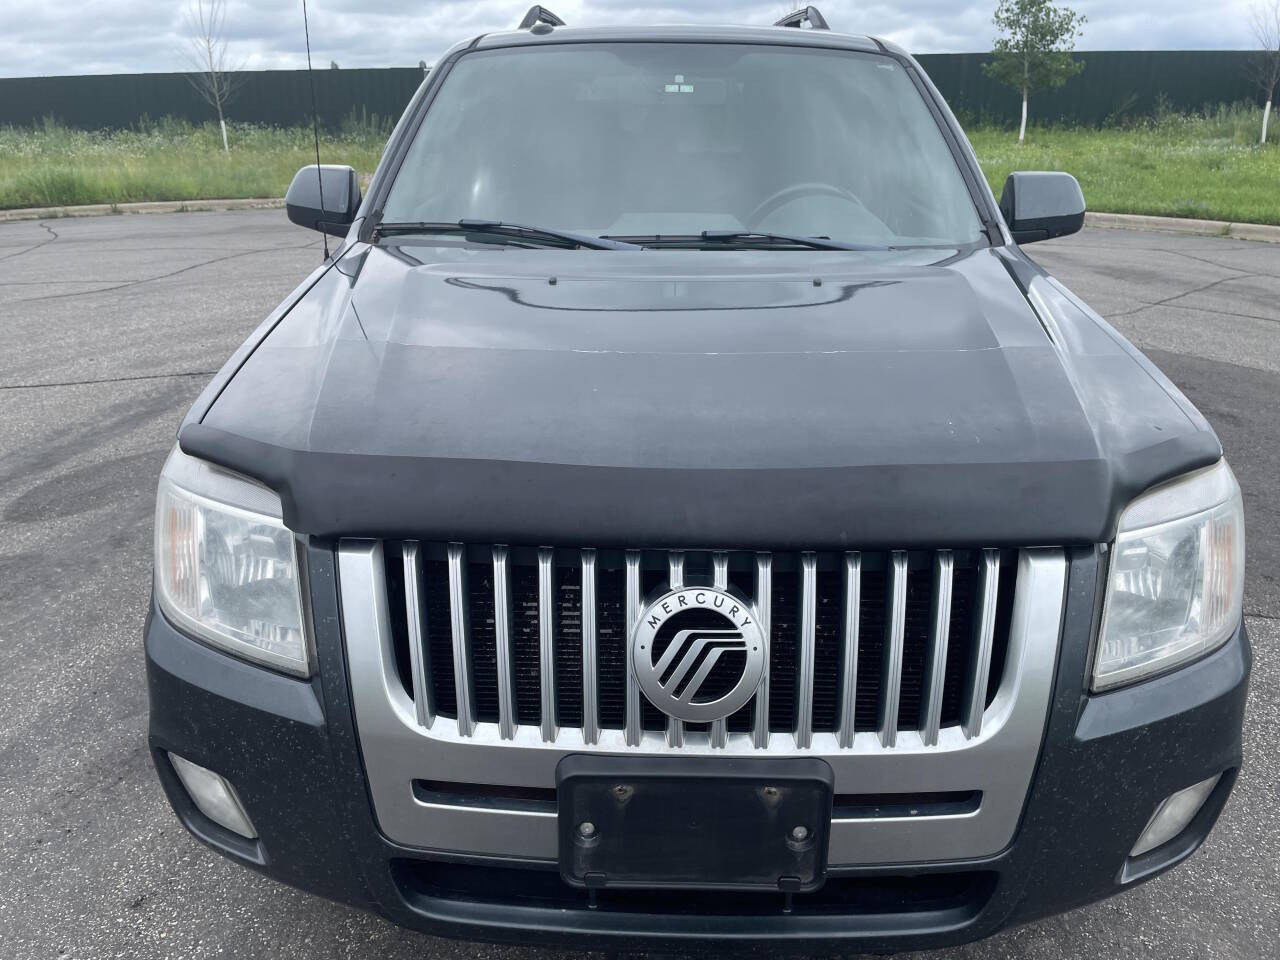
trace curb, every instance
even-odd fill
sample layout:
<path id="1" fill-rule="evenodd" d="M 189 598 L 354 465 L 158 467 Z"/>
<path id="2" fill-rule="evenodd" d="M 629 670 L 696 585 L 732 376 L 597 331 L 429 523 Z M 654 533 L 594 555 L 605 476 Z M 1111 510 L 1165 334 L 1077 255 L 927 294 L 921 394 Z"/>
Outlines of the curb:
<path id="1" fill-rule="evenodd" d="M 1086 226 L 1108 229 L 1128 229 L 1205 236 L 1224 237 L 1263 242 L 1280 243 L 1280 226 L 1246 223 L 1235 223 L 1224 221 L 1164 217 L 1145 215 L 1099 213 L 1090 212 L 1086 214 Z"/>
<path id="2" fill-rule="evenodd" d="M 128 214 L 177 213 L 283 208 L 283 198 L 253 198 L 249 199 L 221 199 L 141 202 L 112 204 L 96 204 L 0 210 L 0 222 L 40 219 L 50 219 Z"/>
<path id="3" fill-rule="evenodd" d="M 250 199 L 219 199 L 80 205 L 0 210 L 0 222 L 129 214 L 139 214 L 228 211 L 251 209 L 278 209 L 284 206 L 284 198 L 254 198 Z M 1107 229 L 1127 229 L 1204 236 L 1224 237 L 1262 242 L 1280 243 L 1280 226 L 1247 223 L 1142 215 L 1087 212 L 1086 226 Z"/>

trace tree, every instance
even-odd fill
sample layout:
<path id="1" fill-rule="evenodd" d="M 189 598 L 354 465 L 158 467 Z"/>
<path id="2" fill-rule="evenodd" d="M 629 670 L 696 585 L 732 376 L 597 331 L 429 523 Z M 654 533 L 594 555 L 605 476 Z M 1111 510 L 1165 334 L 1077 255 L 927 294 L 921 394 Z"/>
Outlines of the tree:
<path id="1" fill-rule="evenodd" d="M 1265 98 L 1265 104 L 1260 142 L 1264 145 L 1267 141 L 1269 119 L 1276 87 L 1280 80 L 1280 0 L 1270 0 L 1255 5 L 1252 11 L 1252 32 L 1261 49 L 1252 64 L 1251 74 Z"/>
<path id="2" fill-rule="evenodd" d="M 197 71 L 187 76 L 197 92 L 217 113 L 225 152 L 229 150 L 224 109 L 233 98 L 239 85 L 237 74 L 243 64 L 230 64 L 228 56 L 228 43 L 225 31 L 226 0 L 192 0 L 186 16 L 189 46 L 188 58 Z"/>
<path id="3" fill-rule="evenodd" d="M 1018 140 L 1020 144 L 1025 140 L 1029 97 L 1032 92 L 1059 87 L 1083 70 L 1085 64 L 1072 56 L 1075 42 L 1081 35 L 1086 17 L 1067 8 L 1054 6 L 1051 0 L 1000 0 L 993 21 L 1001 35 L 995 40 L 993 52 L 994 60 L 982 66 L 985 75 L 1022 92 L 1021 124 Z"/>

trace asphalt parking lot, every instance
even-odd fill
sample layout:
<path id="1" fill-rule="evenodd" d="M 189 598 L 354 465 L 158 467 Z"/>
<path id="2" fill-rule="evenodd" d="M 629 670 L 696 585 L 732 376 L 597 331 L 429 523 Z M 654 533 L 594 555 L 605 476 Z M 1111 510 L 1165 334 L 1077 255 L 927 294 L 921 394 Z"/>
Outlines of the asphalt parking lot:
<path id="1" fill-rule="evenodd" d="M 140 635 L 149 590 L 151 514 L 156 476 L 186 408 L 221 362 L 320 258 L 319 241 L 288 224 L 281 210 L 121 217 L 0 224 L 0 781 L 0 958 L 361 958 L 552 957 L 551 953 L 436 941 L 273 883 L 223 860 L 188 837 L 168 811 L 145 748 L 146 703 Z M 1108 902 L 1013 931 L 937 958 L 1263 958 L 1280 953 L 1280 580 L 1280 247 L 1216 238 L 1095 230 L 1030 250 L 1149 354 L 1215 424 L 1245 490 L 1249 522 L 1247 611 L 1256 657 L 1246 735 L 1246 768 L 1222 821 L 1207 845 L 1183 868 Z"/>

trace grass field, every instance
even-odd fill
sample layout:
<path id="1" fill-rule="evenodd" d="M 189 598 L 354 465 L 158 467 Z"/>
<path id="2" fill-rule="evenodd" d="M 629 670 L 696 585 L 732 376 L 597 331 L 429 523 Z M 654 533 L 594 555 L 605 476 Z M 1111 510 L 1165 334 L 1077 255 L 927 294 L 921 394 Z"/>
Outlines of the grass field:
<path id="1" fill-rule="evenodd" d="M 1141 122 L 1127 129 L 1030 129 L 1026 144 L 1018 146 L 1015 133 L 987 128 L 969 129 L 970 139 L 998 198 L 1007 174 L 1015 170 L 1066 170 L 1080 179 L 1089 209 L 1102 212 L 1147 214 L 1275 224 L 1280 224 L 1280 151 L 1275 126 L 1267 146 L 1258 145 L 1262 111 L 1239 106 L 1222 108 L 1207 116 L 1170 115 Z"/>
<path id="2" fill-rule="evenodd" d="M 310 127 L 282 129 L 242 125 L 230 125 L 230 153 L 224 153 L 217 124 L 194 127 L 184 123 L 162 122 L 141 130 L 90 132 L 71 130 L 51 124 L 35 128 L 0 128 L 0 209 L 45 206 L 161 200 L 281 197 L 297 170 L 315 158 Z M 374 170 L 390 130 L 348 123 L 341 132 L 323 137 L 322 160 L 347 163 L 366 173 Z"/>
<path id="3" fill-rule="evenodd" d="M 1032 128 L 1021 147 L 1012 131 L 980 126 L 969 128 L 970 137 L 997 197 L 1009 171 L 1063 169 L 1079 177 L 1091 210 L 1280 224 L 1280 144 L 1257 145 L 1259 111 L 1238 105 L 1199 116 L 1166 115 L 1114 129 Z M 232 125 L 230 154 L 223 153 L 217 127 L 161 122 L 140 130 L 93 133 L 69 130 L 50 123 L 34 129 L 0 128 L 0 209 L 130 201 L 280 197 L 298 168 L 314 159 L 310 128 L 279 129 Z M 364 124 L 353 117 L 340 131 L 326 135 L 321 150 L 326 161 L 348 163 L 367 175 L 374 169 L 389 131 L 385 126 Z"/>

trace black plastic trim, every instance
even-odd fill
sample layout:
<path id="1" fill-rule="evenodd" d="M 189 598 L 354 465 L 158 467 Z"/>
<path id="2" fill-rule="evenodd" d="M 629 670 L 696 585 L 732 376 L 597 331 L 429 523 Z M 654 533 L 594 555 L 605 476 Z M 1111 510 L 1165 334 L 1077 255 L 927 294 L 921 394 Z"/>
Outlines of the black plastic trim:
<path id="1" fill-rule="evenodd" d="M 833 818 L 837 820 L 891 818 L 908 818 L 958 815 L 975 812 L 980 808 L 983 795 L 981 791 L 949 791 L 934 793 L 888 794 L 837 794 L 833 799 Z"/>
<path id="2" fill-rule="evenodd" d="M 653 950 L 710 947 L 722 952 L 868 952 L 934 948 L 975 940 L 1008 926 L 1115 894 L 1174 865 L 1205 839 L 1228 796 L 1235 774 L 1230 772 L 1183 837 L 1126 866 L 1128 853 L 1159 801 L 1178 789 L 1220 772 L 1238 770 L 1250 655 L 1244 627 L 1224 648 L 1169 677 L 1094 698 L 1086 690 L 1090 640 L 1097 612 L 1099 566 L 1095 548 L 1072 549 L 1060 661 L 1040 764 L 1015 841 L 1005 852 L 982 860 L 832 870 L 832 878 L 882 878 L 889 884 L 941 874 L 985 875 L 992 885 L 964 907 L 873 915 L 830 912 L 700 918 L 660 913 L 614 912 L 552 909 L 424 895 L 396 875 L 408 862 L 447 877 L 439 864 L 458 863 L 506 876 L 515 868 L 554 871 L 554 864 L 428 853 L 392 845 L 378 832 L 366 786 L 349 695 L 332 544 L 312 539 L 307 548 L 319 674 L 311 683 L 293 680 L 207 649 L 174 629 L 154 607 L 145 631 L 151 700 L 150 739 L 154 757 L 170 749 L 226 776 L 236 788 L 261 837 L 260 863 L 199 821 L 166 764 L 156 763 L 162 784 L 182 822 L 204 843 L 272 877 L 435 935 L 588 949 Z M 1102 782 L 1106 791 L 1081 789 Z"/>
<path id="3" fill-rule="evenodd" d="M 1213 824 L 1224 806 L 1238 776 L 1238 769 L 1223 772 L 1221 779 L 1187 827 L 1172 839 L 1140 856 L 1127 858 L 1118 878 L 1118 882 L 1125 885 L 1146 879 L 1164 872 L 1188 858 L 1204 843 Z"/>
<path id="4" fill-rule="evenodd" d="M 212 821 L 198 808 L 178 776 L 166 751 L 153 747 L 151 751 L 153 763 L 162 786 L 181 823 L 200 841 L 220 853 L 259 869 L 267 867 L 266 852 L 260 840 L 245 838 Z"/>
<path id="5" fill-rule="evenodd" d="M 517 29 L 526 30 L 541 24 L 552 27 L 565 26 L 565 22 L 555 14 L 540 5 L 534 5 L 526 12 Z"/>
<path id="6" fill-rule="evenodd" d="M 416 779 L 411 783 L 415 798 L 424 803 L 470 808 L 491 809 L 530 812 L 555 813 L 557 809 L 557 792 L 555 788 L 525 788 L 500 785 L 457 783 Z"/>
<path id="7" fill-rule="evenodd" d="M 182 451 L 262 481 L 281 495 L 285 522 L 295 532 L 320 537 L 422 538 L 524 544 L 573 542 L 638 548 L 807 549 L 877 548 L 1022 546 L 1028 543 L 1094 543 L 1110 540 L 1119 511 L 1146 488 L 1189 471 L 1216 463 L 1222 452 L 1212 433 L 1192 433 L 1114 460 L 1025 463 L 838 467 L 744 470 L 603 467 L 527 462 L 460 460 L 298 451 L 263 443 L 201 424 L 188 424 L 179 435 Z M 900 510 L 903 501 L 920 505 L 908 515 Z"/>
<path id="8" fill-rule="evenodd" d="M 808 23 L 811 29 L 818 30 L 830 30 L 828 23 L 816 6 L 809 5 L 794 11 L 775 22 L 774 26 L 800 29 L 803 23 Z"/>

